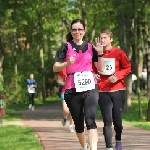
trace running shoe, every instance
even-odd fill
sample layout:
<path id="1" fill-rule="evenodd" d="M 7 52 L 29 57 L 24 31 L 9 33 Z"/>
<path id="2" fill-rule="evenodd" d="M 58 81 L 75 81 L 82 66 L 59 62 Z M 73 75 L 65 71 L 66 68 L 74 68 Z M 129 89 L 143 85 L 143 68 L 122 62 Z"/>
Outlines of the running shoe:
<path id="1" fill-rule="evenodd" d="M 87 142 L 87 150 L 90 150 L 90 146 Z"/>
<path id="2" fill-rule="evenodd" d="M 122 143 L 121 142 L 117 142 L 115 147 L 116 149 L 117 150 L 122 150 Z"/>
<path id="3" fill-rule="evenodd" d="M 86 146 L 85 148 L 79 149 L 82 150 L 88 150 Z"/>
<path id="4" fill-rule="evenodd" d="M 35 110 L 35 106 L 32 106 L 31 110 L 34 111 Z"/>
<path id="5" fill-rule="evenodd" d="M 67 121 L 67 119 L 65 117 L 62 121 L 62 125 L 65 126 Z"/>
<path id="6" fill-rule="evenodd" d="M 69 129 L 70 133 L 74 133 L 75 131 L 73 126 L 71 125 L 70 124 Z"/>
<path id="7" fill-rule="evenodd" d="M 33 108 L 32 107 L 32 104 L 29 104 L 29 109 Z"/>
<path id="8" fill-rule="evenodd" d="M 86 147 L 79 150 L 90 150 L 90 147 L 88 143 L 86 143 Z"/>

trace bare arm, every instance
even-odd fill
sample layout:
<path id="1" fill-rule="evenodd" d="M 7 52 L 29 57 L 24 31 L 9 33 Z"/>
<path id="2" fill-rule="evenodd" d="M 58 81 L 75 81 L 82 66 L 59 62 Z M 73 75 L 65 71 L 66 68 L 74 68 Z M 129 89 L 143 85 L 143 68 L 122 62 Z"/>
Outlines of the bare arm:
<path id="1" fill-rule="evenodd" d="M 58 75 L 57 82 L 58 84 L 64 86 L 65 84 L 65 83 L 62 78 Z"/>
<path id="2" fill-rule="evenodd" d="M 58 72 L 62 70 L 68 66 L 69 65 L 68 62 L 55 62 L 53 66 L 53 70 L 54 72 Z"/>
<path id="3" fill-rule="evenodd" d="M 75 56 L 77 55 L 74 55 L 70 57 L 68 61 L 64 62 L 55 62 L 53 66 L 53 70 L 54 72 L 58 72 L 62 70 L 68 66 L 74 63 L 75 61 Z"/>
<path id="4" fill-rule="evenodd" d="M 101 73 L 104 69 L 104 61 L 103 57 L 98 57 L 98 62 L 94 62 L 95 66 L 97 69 L 97 71 L 101 71 Z"/>

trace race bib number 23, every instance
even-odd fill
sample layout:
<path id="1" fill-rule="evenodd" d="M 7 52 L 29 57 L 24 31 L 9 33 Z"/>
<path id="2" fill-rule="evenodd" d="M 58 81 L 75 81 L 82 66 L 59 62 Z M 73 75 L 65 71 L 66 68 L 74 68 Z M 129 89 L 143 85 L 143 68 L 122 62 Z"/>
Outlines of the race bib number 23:
<path id="1" fill-rule="evenodd" d="M 104 71 L 102 72 L 98 71 L 100 74 L 105 75 L 110 75 L 114 73 L 115 73 L 115 58 L 104 58 Z"/>

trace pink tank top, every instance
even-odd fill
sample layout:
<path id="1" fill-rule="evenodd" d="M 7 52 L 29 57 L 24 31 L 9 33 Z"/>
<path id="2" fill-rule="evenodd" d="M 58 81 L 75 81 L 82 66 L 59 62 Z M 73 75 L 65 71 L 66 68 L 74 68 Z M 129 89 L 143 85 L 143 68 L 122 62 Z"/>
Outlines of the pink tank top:
<path id="1" fill-rule="evenodd" d="M 87 71 L 91 71 L 93 70 L 92 67 L 92 58 L 93 54 L 92 50 L 92 46 L 89 42 L 88 45 L 88 50 L 86 52 L 82 53 L 83 52 L 79 53 L 78 53 L 74 50 L 72 48 L 71 44 L 68 42 L 67 41 L 68 47 L 68 51 L 67 49 L 66 57 L 65 61 L 68 61 L 70 57 L 74 55 L 75 53 L 76 55 L 74 64 L 70 65 L 71 66 L 66 67 L 66 72 L 68 76 L 67 75 L 66 82 L 66 89 L 68 89 L 75 88 L 74 79 L 74 73 L 77 72 Z M 96 85 L 97 83 L 97 82 L 95 78 L 94 79 Z"/>

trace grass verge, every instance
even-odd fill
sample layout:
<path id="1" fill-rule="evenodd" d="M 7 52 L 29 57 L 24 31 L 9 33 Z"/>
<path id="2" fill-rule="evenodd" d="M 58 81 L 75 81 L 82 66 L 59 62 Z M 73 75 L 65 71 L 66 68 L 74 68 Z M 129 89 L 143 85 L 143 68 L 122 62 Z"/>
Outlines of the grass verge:
<path id="1" fill-rule="evenodd" d="M 0 125 L 0 137 L 4 137 L 0 139 L 0 150 L 43 150 L 38 138 L 35 136 L 35 132 L 31 129 L 25 126 L 9 125 Z M 15 114 L 12 113 L 14 112 L 28 109 L 28 104 L 13 104 L 11 105 L 7 105 L 6 110 L 6 114 L 3 118 L 3 121 L 17 121 L 21 120 L 21 115 Z M 36 106 L 40 106 L 52 103 L 56 103 L 60 102 L 59 97 L 49 97 L 51 98 L 47 98 L 46 102 L 42 102 L 42 100 L 37 98 L 36 97 L 35 102 Z"/>
<path id="2" fill-rule="evenodd" d="M 123 116 L 123 123 L 126 124 L 137 127 L 144 129 L 150 130 L 150 124 L 146 121 L 147 115 L 148 102 L 146 98 L 142 98 L 140 99 L 141 105 L 141 116 L 138 114 L 140 114 L 139 109 L 139 103 L 137 99 L 135 98 L 133 99 L 132 100 L 132 104 L 128 109 L 124 111 Z"/>
<path id="3" fill-rule="evenodd" d="M 34 131 L 27 127 L 23 126 L 6 125 L 4 126 L 0 126 L 0 137 L 2 137 L 1 139 L 0 146 L 0 150 L 42 150 L 42 146 L 40 144 L 39 140 L 35 135 Z"/>

